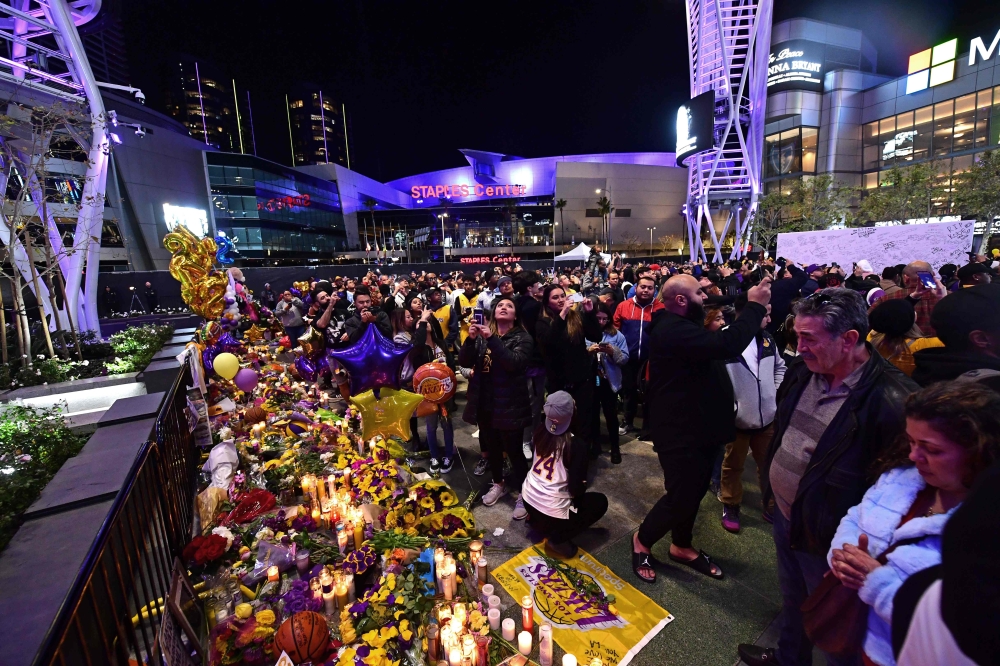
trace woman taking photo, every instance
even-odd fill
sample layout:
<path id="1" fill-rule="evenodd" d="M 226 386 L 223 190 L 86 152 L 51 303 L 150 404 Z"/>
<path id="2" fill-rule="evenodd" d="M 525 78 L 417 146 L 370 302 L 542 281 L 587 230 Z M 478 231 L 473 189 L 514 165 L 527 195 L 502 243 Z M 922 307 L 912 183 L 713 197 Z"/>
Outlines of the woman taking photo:
<path id="1" fill-rule="evenodd" d="M 531 467 L 523 486 L 524 504 L 531 519 L 532 528 L 545 536 L 545 551 L 551 557 L 566 559 L 576 556 L 577 548 L 571 540 L 607 513 L 608 501 L 606 495 L 586 491 L 588 458 L 585 442 L 579 438 L 571 438 L 568 432 L 576 411 L 574 401 L 568 393 L 560 391 L 548 396 L 544 406 L 544 425 L 540 424 L 533 437 L 534 451 Z"/>
<path id="2" fill-rule="evenodd" d="M 629 357 L 627 343 L 624 335 L 615 328 L 611 311 L 607 305 L 599 302 L 595 306 L 595 318 L 602 330 L 603 336 L 600 343 L 593 343 L 587 348 L 593 359 L 595 382 L 594 398 L 591 413 L 591 456 L 596 457 L 601 451 L 599 442 L 600 430 L 600 416 L 603 411 L 609 434 L 609 441 L 611 448 L 611 460 L 613 464 L 621 464 L 617 413 L 618 396 L 622 383 L 622 369 Z"/>
<path id="3" fill-rule="evenodd" d="M 467 391 L 467 401 L 462 420 L 479 427 L 479 441 L 487 455 L 493 483 L 483 498 L 484 505 L 491 506 L 510 490 L 519 490 L 529 467 L 522 451 L 522 429 L 531 423 L 530 401 L 526 389 L 527 377 L 526 372 L 533 345 L 531 337 L 517 320 L 514 300 L 505 296 L 498 296 L 492 304 L 492 315 L 488 324 L 470 324 L 469 334 L 459 353 L 459 366 L 472 368 Z M 527 517 L 522 498 L 518 496 L 512 517 L 518 521 Z M 505 452 L 512 465 L 511 477 L 505 482 L 503 475 L 503 462 Z"/>
<path id="4" fill-rule="evenodd" d="M 860 599 L 870 607 L 863 647 L 864 663 L 888 666 L 895 664 L 890 636 L 894 594 L 910 575 L 941 562 L 941 536 L 948 520 L 966 496 L 978 476 L 1000 456 L 1000 394 L 978 383 L 958 381 L 934 384 L 910 396 L 906 404 L 906 439 L 883 458 L 881 476 L 859 504 L 848 511 L 834 536 L 828 558 L 832 572 L 846 588 L 857 590 Z"/>
<path id="5" fill-rule="evenodd" d="M 546 368 L 546 387 L 548 395 L 563 390 L 569 393 L 579 405 L 592 406 L 595 383 L 588 341 L 599 342 L 604 337 L 593 311 L 594 305 L 592 300 L 584 298 L 580 308 L 576 308 L 561 286 L 550 284 L 543 289 L 542 308 L 536 327 L 536 336 Z M 589 440 L 589 434 L 578 416 L 571 429 L 575 435 Z"/>

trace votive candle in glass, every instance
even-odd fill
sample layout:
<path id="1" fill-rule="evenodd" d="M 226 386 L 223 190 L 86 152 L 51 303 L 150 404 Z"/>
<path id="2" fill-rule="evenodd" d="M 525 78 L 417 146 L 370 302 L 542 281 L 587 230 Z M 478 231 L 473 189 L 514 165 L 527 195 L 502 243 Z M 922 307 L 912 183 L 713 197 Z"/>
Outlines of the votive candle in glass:
<path id="1" fill-rule="evenodd" d="M 564 654 L 562 660 L 562 666 L 577 666 L 577 660 L 575 656 L 571 654 Z"/>
<path id="2" fill-rule="evenodd" d="M 440 628 L 435 624 L 428 624 L 425 630 L 428 643 L 428 657 L 432 662 L 436 662 L 440 655 Z"/>
<path id="3" fill-rule="evenodd" d="M 500 628 L 501 616 L 499 608 L 490 608 L 487 614 L 490 627 L 494 631 L 498 631 Z"/>
<path id="4" fill-rule="evenodd" d="M 553 660 L 552 626 L 547 623 L 542 623 L 539 629 L 539 662 L 540 666 L 552 666 Z"/>
<path id="5" fill-rule="evenodd" d="M 465 634 L 462 638 L 462 651 L 463 659 L 467 659 L 474 662 L 476 653 L 475 638 L 470 634 Z"/>
<path id="6" fill-rule="evenodd" d="M 485 557 L 481 557 L 476 560 L 477 568 L 477 576 L 479 584 L 485 584 L 488 577 L 488 564 Z"/>
<path id="7" fill-rule="evenodd" d="M 295 558 L 296 566 L 301 579 L 303 579 L 307 576 L 310 566 L 310 551 L 306 549 L 297 550 Z"/>
<path id="8" fill-rule="evenodd" d="M 530 633 L 533 629 L 533 603 L 531 597 L 526 594 L 522 599 L 520 604 L 522 609 L 522 629 Z"/>
<path id="9" fill-rule="evenodd" d="M 449 653 L 449 666 L 461 666 L 461 652 L 459 648 L 453 646 Z"/>
<path id="10" fill-rule="evenodd" d="M 312 577 L 309 582 L 313 597 L 316 600 L 322 600 L 322 594 L 323 592 L 319 577 Z"/>
<path id="11" fill-rule="evenodd" d="M 494 586 L 491 584 L 486 584 L 482 586 L 481 591 L 482 597 L 481 595 L 482 602 L 484 606 L 488 607 L 488 603 L 489 597 L 493 595 L 495 590 Z"/>
<path id="12" fill-rule="evenodd" d="M 502 621 L 502 638 L 507 641 L 510 642 L 515 639 L 515 624 L 514 620 L 510 618 L 507 618 Z"/>
<path id="13" fill-rule="evenodd" d="M 478 562 L 479 557 L 481 557 L 483 549 L 483 542 L 480 540 L 473 540 L 469 545 L 469 558 L 470 562 Z"/>
<path id="14" fill-rule="evenodd" d="M 359 517 L 355 519 L 353 526 L 353 533 L 354 547 L 356 551 L 361 549 L 364 541 L 364 521 Z"/>
<path id="15" fill-rule="evenodd" d="M 526 630 L 518 633 L 518 649 L 520 653 L 526 657 L 531 654 L 532 646 L 532 635 L 530 631 Z"/>
<path id="16" fill-rule="evenodd" d="M 278 582 L 280 578 L 280 574 L 278 566 L 272 564 L 267 570 L 267 577 L 269 582 Z"/>
<path id="17" fill-rule="evenodd" d="M 460 631 L 465 627 L 467 620 L 467 613 L 465 603 L 459 602 L 454 604 L 453 608 L 452 623 L 457 625 L 457 630 Z"/>

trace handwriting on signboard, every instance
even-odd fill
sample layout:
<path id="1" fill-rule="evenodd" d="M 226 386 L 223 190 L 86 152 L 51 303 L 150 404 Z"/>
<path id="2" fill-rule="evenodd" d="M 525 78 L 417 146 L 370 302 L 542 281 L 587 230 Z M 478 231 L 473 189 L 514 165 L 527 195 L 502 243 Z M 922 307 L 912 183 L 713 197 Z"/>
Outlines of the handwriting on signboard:
<path id="1" fill-rule="evenodd" d="M 411 187 L 411 198 L 418 199 L 433 197 L 454 197 L 485 196 L 489 197 L 498 196 L 524 196 L 528 190 L 526 185 L 498 185 L 485 186 L 481 184 L 470 185 L 466 184 L 436 185 L 424 186 L 416 185 Z"/>
<path id="2" fill-rule="evenodd" d="M 520 256 L 514 256 L 508 257 L 496 255 L 491 257 L 487 256 L 461 257 L 460 263 L 467 264 L 485 264 L 496 263 L 505 264 L 516 263 L 520 261 Z"/>
<path id="3" fill-rule="evenodd" d="M 306 207 L 310 206 L 311 198 L 309 194 L 304 194 L 300 195 L 272 198 L 263 202 L 257 201 L 257 211 L 266 210 L 272 212 L 277 210 L 290 209 L 296 207 Z"/>
<path id="4" fill-rule="evenodd" d="M 852 230 L 852 235 L 858 237 L 862 238 L 866 238 L 876 233 L 876 228 L 872 227 L 868 227 L 864 228 L 860 228 Z"/>

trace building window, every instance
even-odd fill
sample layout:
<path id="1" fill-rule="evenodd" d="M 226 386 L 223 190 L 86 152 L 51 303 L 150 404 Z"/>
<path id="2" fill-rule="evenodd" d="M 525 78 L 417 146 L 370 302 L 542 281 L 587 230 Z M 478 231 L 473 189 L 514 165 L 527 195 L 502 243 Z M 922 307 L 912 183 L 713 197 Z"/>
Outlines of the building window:
<path id="1" fill-rule="evenodd" d="M 818 141 L 818 128 L 801 127 L 774 134 L 765 137 L 765 179 L 783 178 L 803 174 L 811 174 L 816 172 L 816 157 Z"/>
<path id="2" fill-rule="evenodd" d="M 614 214 L 615 217 L 624 217 L 626 218 L 631 217 L 631 209 L 618 208 L 620 209 L 615 209 Z"/>
<path id="3" fill-rule="evenodd" d="M 603 217 L 598 209 L 586 209 L 585 217 L 592 218 L 599 218 Z"/>

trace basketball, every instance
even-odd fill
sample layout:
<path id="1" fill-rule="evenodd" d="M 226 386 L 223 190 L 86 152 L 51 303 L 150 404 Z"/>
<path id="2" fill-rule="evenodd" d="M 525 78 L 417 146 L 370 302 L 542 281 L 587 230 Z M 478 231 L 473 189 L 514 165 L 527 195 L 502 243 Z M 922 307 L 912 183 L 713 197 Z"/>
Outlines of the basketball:
<path id="1" fill-rule="evenodd" d="M 288 418 L 284 418 L 274 422 L 271 427 L 278 432 L 284 437 L 302 437 L 309 433 L 309 425 L 300 421 Z"/>
<path id="2" fill-rule="evenodd" d="M 244 412 L 244 421 L 249 424 L 255 424 L 266 420 L 268 414 L 266 410 L 259 406 L 254 406 Z"/>
<path id="3" fill-rule="evenodd" d="M 330 638 L 329 629 L 325 618 L 318 613 L 310 611 L 304 611 L 295 614 L 283 622 L 275 635 L 274 645 L 278 651 L 284 651 L 294 663 L 299 664 L 310 661 L 316 661 L 325 656 L 329 648 Z"/>

